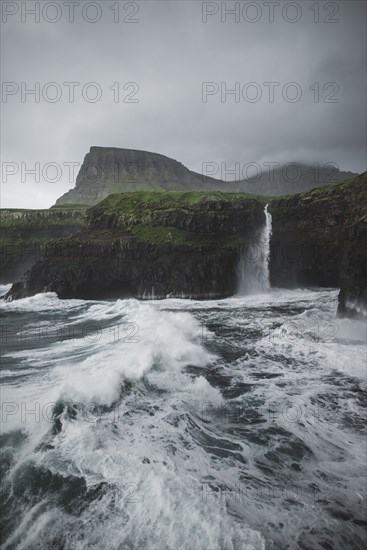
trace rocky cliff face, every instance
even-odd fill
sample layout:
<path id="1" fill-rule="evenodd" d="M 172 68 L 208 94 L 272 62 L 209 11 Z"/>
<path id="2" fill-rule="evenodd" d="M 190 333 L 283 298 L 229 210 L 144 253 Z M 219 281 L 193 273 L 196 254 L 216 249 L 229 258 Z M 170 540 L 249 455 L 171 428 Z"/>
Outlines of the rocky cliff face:
<path id="1" fill-rule="evenodd" d="M 356 174 L 341 172 L 336 168 L 330 167 L 317 168 L 295 163 L 271 169 L 265 166 L 259 166 L 260 172 L 256 178 L 241 180 L 241 170 L 238 171 L 238 181 L 229 182 L 199 174 L 191 171 L 179 162 L 160 154 L 129 149 L 98 147 L 91 147 L 78 174 L 75 187 L 58 199 L 56 205 L 61 206 L 67 204 L 83 204 L 94 205 L 111 194 L 140 190 L 203 191 L 214 191 L 248 193 L 258 195 L 283 195 L 287 193 L 295 193 L 331 183 L 337 183 Z M 217 177 L 225 179 L 226 168 L 214 165 Z"/>
<path id="2" fill-rule="evenodd" d="M 263 208 L 265 200 L 240 194 L 193 192 L 140 191 L 111 195 L 89 210 L 82 230 L 76 235 L 48 243 L 44 256 L 9 292 L 9 298 L 19 298 L 47 290 L 56 292 L 60 298 L 96 298 L 134 296 L 138 298 L 175 296 L 197 298 L 224 297 L 234 294 L 237 289 L 237 270 L 240 249 L 248 243 L 256 241 L 265 220 Z M 272 200 L 269 209 L 272 215 L 273 232 L 270 247 L 270 273 L 272 286 L 280 287 L 302 287 L 313 286 L 340 287 L 339 314 L 350 314 L 367 311 L 367 173 L 334 186 L 327 186 L 304 193 Z"/>
<path id="3" fill-rule="evenodd" d="M 45 251 L 46 244 L 48 240 L 75 234 L 81 229 L 85 215 L 85 209 L 64 208 L 66 209 L 35 210 L 0 209 L 1 248 L 0 261 L 0 283 L 8 283 L 17 280 L 40 259 Z"/>
<path id="4" fill-rule="evenodd" d="M 367 309 L 367 216 L 361 219 L 345 230 L 343 237 L 345 244 L 342 254 L 339 273 L 339 282 L 340 288 L 338 313 L 343 316 L 346 315 L 351 316 L 356 315 L 366 315 Z"/>
<path id="5" fill-rule="evenodd" d="M 7 297 L 19 298 L 47 290 L 56 292 L 60 298 L 101 298 L 133 296 L 138 298 L 165 297 L 217 298 L 235 294 L 237 287 L 237 269 L 240 249 L 245 243 L 254 239 L 265 222 L 264 207 L 259 201 L 242 195 L 215 193 L 135 192 L 110 196 L 88 212 L 87 221 L 82 231 L 73 237 L 49 243 L 47 255 L 28 272 L 20 283 L 14 285 Z"/>
<path id="6" fill-rule="evenodd" d="M 304 193 L 271 201 L 270 209 L 273 219 L 273 235 L 271 243 L 271 260 L 270 264 L 271 282 L 273 286 L 288 287 L 311 286 L 340 287 L 339 310 L 342 314 L 352 302 L 357 308 L 366 306 L 367 279 L 366 252 L 367 172 L 338 185 L 320 188 Z"/>

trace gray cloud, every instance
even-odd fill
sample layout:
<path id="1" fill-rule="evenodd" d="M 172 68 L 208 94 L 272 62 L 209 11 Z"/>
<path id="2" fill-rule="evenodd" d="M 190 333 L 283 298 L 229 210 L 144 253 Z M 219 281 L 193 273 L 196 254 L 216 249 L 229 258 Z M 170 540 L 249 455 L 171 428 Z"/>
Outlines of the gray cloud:
<path id="1" fill-rule="evenodd" d="M 2 162 L 16 162 L 19 166 L 19 173 L 2 180 L 2 207 L 47 207 L 72 186 L 64 162 L 81 162 L 91 145 L 124 147 L 155 151 L 177 159 L 193 170 L 201 172 L 203 162 L 225 162 L 229 169 L 235 163 L 274 161 L 334 162 L 343 170 L 362 171 L 366 169 L 366 2 L 319 2 L 320 22 L 314 23 L 313 1 L 297 1 L 303 15 L 298 22 L 288 23 L 280 13 L 291 3 L 283 1 L 275 10 L 275 23 L 269 23 L 268 9 L 262 1 L 257 2 L 263 13 L 258 23 L 250 23 L 241 19 L 237 24 L 230 15 L 223 24 L 219 13 L 209 17 L 207 23 L 202 23 L 202 3 L 193 1 L 139 2 L 138 23 L 113 23 L 112 1 L 101 2 L 102 19 L 94 25 L 83 20 L 79 12 L 88 2 L 82 1 L 76 9 L 75 22 L 70 24 L 63 1 L 58 3 L 63 12 L 62 20 L 53 24 L 42 19 L 36 24 L 29 15 L 23 24 L 18 13 L 3 23 L 2 81 L 28 84 L 57 82 L 62 88 L 62 99 L 54 104 L 43 100 L 36 104 L 30 97 L 22 104 L 19 93 L 2 102 Z M 257 82 L 263 96 L 256 104 L 242 99 L 237 104 L 232 96 L 221 97 L 220 92 L 202 101 L 202 82 L 224 83 L 231 90 L 239 81 L 241 93 L 246 83 Z M 123 98 L 134 88 L 123 89 L 124 83 L 133 82 L 139 84 L 138 103 L 115 103 L 110 87 L 117 81 Z M 96 103 L 88 103 L 81 95 L 81 89 L 87 82 L 97 82 L 102 91 L 102 99 Z M 302 92 L 302 98 L 293 104 L 282 97 L 283 84 L 296 81 Z M 63 168 L 60 181 L 52 183 L 43 177 L 41 168 L 52 161 Z M 37 161 L 41 165 L 40 183 L 28 174 L 21 182 L 21 162 L 29 168 Z M 69 103 L 64 82 L 80 82 L 74 103 Z M 266 82 L 278 82 L 273 103 L 269 103 Z M 335 82 L 339 89 L 331 98 L 338 102 L 324 102 L 334 88 L 322 89 L 329 82 Z M 324 23 L 323 18 L 330 16 L 334 4 L 338 8 L 337 23 Z M 127 16 L 134 9 L 127 2 L 120 2 L 121 16 Z M 308 88 L 319 82 L 319 102 L 315 102 L 316 89 Z M 290 6 L 286 13 L 293 18 L 295 13 Z M 230 9 L 237 2 L 225 2 Z M 27 2 L 30 8 L 36 2 Z"/>

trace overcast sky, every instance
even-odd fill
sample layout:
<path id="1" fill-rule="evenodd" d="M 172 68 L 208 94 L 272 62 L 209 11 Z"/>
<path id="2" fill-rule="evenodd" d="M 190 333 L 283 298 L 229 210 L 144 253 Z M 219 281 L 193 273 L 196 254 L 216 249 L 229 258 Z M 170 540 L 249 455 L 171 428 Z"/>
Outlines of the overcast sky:
<path id="1" fill-rule="evenodd" d="M 61 194 L 73 187 L 78 168 L 91 145 L 133 148 L 161 153 L 180 161 L 191 169 L 202 173 L 202 162 L 224 163 L 229 170 L 237 161 L 242 168 L 249 163 L 280 162 L 336 163 L 341 170 L 366 171 L 366 3 L 362 1 L 319 2 L 317 11 L 315 1 L 279 2 L 269 7 L 266 2 L 207 2 L 194 1 L 74 2 L 41 2 L 40 22 L 35 22 L 35 15 L 21 10 L 21 3 L 34 10 L 36 2 L 2 2 L 2 207 L 49 208 Z M 39 182 L 25 170 L 34 168 L 38 162 Z M 39 96 L 25 94 L 37 84 L 41 87 Z M 238 4 L 237 14 L 221 13 L 222 5 L 232 10 Z M 73 86 L 65 82 L 74 82 L 74 102 L 70 102 Z M 69 20 L 74 9 L 74 23 Z M 94 102 L 97 93 L 102 97 Z M 236 94 L 225 93 L 232 89 Z"/>

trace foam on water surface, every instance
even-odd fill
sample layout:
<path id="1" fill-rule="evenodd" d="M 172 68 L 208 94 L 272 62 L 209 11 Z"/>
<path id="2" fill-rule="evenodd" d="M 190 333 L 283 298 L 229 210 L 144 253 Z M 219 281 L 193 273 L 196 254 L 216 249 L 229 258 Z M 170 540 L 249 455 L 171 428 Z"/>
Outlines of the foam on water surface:
<path id="1" fill-rule="evenodd" d="M 166 300 L 148 303 L 132 300 L 109 302 L 59 301 L 51 293 L 1 306 L 15 323 L 41 320 L 49 326 L 58 322 L 75 328 L 76 338 L 43 340 L 33 345 L 34 328 L 26 326 L 27 345 L 17 346 L 14 337 L 6 348 L 2 400 L 19 405 L 19 411 L 8 416 L 2 430 L 6 455 L 6 481 L 18 491 L 16 500 L 10 496 L 7 512 L 20 519 L 4 535 L 4 548 L 48 548 L 54 545 L 71 550 L 89 548 L 198 549 L 282 549 L 292 540 L 296 549 L 305 546 L 319 549 L 328 541 L 338 550 L 346 545 L 362 548 L 362 537 L 353 519 L 360 520 L 365 503 L 360 479 L 364 465 L 363 398 L 366 386 L 364 325 L 356 321 L 335 319 L 337 291 L 333 290 L 272 291 L 266 294 L 213 301 Z M 29 414 L 22 420 L 22 402 L 30 412 L 39 402 L 42 413 L 38 422 Z M 343 513 L 351 520 L 339 520 Z M 315 499 L 316 486 L 321 494 Z"/>

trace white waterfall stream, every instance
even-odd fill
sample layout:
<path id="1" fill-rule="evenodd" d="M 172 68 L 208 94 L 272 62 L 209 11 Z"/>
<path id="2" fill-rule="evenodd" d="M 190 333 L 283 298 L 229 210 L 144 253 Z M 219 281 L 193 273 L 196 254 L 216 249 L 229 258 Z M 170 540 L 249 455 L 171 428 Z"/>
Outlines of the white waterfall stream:
<path id="1" fill-rule="evenodd" d="M 268 205 L 266 205 L 264 210 L 265 216 L 265 224 L 260 233 L 257 242 L 253 242 L 245 245 L 241 253 L 239 265 L 239 288 L 238 292 L 240 295 L 253 294 L 268 292 L 270 288 L 269 271 L 270 243 L 272 231 L 272 220 L 271 215 L 268 210 Z"/>

